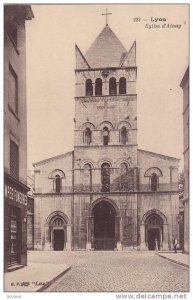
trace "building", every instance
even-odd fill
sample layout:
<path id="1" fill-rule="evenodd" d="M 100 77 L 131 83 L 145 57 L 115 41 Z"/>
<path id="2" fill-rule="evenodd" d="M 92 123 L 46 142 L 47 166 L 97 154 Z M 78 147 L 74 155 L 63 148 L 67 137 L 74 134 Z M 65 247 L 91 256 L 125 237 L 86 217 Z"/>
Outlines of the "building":
<path id="1" fill-rule="evenodd" d="M 34 163 L 35 179 L 34 208 L 34 248 L 45 250 L 118 250 L 126 249 L 141 250 L 155 250 L 156 240 L 160 250 L 173 249 L 173 239 L 179 236 L 177 218 L 179 211 L 178 180 L 178 159 L 144 150 L 138 149 L 137 138 L 137 102 L 136 83 L 137 77 L 136 54 L 136 43 L 135 41 L 128 52 L 107 24 L 84 56 L 76 45 L 76 67 L 75 71 L 76 79 L 74 146 L 74 151 Z"/>
<path id="2" fill-rule="evenodd" d="M 183 204 L 184 196 L 184 172 L 181 172 L 179 175 L 179 214 L 178 218 L 179 230 L 179 246 L 180 250 L 184 251 L 184 202 Z"/>
<path id="3" fill-rule="evenodd" d="M 184 252 L 189 253 L 189 66 L 186 71 L 180 84 L 180 86 L 183 90 L 183 122 L 184 142 L 184 153 L 183 151 L 184 157 L 184 197 L 183 201 L 184 205 Z"/>
<path id="4" fill-rule="evenodd" d="M 31 171 L 32 170 L 28 170 L 27 175 L 27 185 L 30 189 L 27 194 L 27 250 L 33 250 L 34 244 L 34 232 L 33 234 L 34 228 L 34 194 L 33 196 L 34 190 L 34 176 Z"/>
<path id="5" fill-rule="evenodd" d="M 26 240 L 27 239 L 26 224 L 27 190 L 28 192 L 27 181 L 27 140 L 26 117 L 26 70 L 25 35 L 25 21 L 33 19 L 33 13 L 29 5 L 5 5 L 4 8 L 4 133 L 4 182 L 5 186 L 4 209 L 4 213 L 5 217 L 4 222 L 4 253 L 5 271 L 10 271 L 19 267 L 26 265 L 27 261 Z"/>

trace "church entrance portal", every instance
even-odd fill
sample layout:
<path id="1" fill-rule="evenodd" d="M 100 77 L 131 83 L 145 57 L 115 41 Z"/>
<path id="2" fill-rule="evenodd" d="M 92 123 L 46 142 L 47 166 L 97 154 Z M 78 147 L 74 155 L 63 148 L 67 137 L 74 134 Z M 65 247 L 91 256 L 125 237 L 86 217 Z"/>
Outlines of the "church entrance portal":
<path id="1" fill-rule="evenodd" d="M 94 220 L 94 249 L 97 250 L 113 250 L 116 248 L 115 227 L 115 219 L 116 213 L 114 207 L 108 202 L 104 200 L 105 201 L 102 201 L 97 204 L 96 205 L 93 210 Z"/>
<path id="2" fill-rule="evenodd" d="M 155 250 L 156 246 L 156 240 L 157 238 L 158 248 L 159 250 L 160 240 L 160 234 L 159 229 L 155 228 L 151 228 L 149 229 L 148 230 L 148 249 L 151 250 Z"/>
<path id="3" fill-rule="evenodd" d="M 66 249 L 67 241 L 67 237 L 69 237 L 69 230 L 67 236 L 67 220 L 65 216 L 62 212 L 57 211 L 50 214 L 50 215 L 47 220 L 47 225 L 45 228 L 45 248 L 43 249 L 48 250 L 61 251 Z"/>
<path id="4" fill-rule="evenodd" d="M 62 251 L 64 248 L 64 230 L 62 229 L 54 229 L 53 234 L 53 247 L 55 251 Z"/>
<path id="5" fill-rule="evenodd" d="M 149 250 L 155 250 L 156 248 L 156 239 L 157 241 L 158 251 L 162 247 L 162 243 L 163 227 L 163 221 L 159 215 L 155 214 L 152 214 L 147 218 L 146 223 L 146 237 L 147 245 Z"/>

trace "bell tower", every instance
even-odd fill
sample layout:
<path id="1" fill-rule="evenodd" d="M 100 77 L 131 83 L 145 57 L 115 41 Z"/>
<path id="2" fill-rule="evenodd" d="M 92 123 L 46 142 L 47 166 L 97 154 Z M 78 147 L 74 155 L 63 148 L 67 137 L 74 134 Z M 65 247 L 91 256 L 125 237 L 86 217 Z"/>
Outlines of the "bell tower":
<path id="1" fill-rule="evenodd" d="M 75 46 L 76 56 L 76 67 L 75 71 L 76 77 L 75 118 L 75 140 L 74 142 L 76 159 L 89 159 L 93 160 L 97 158 L 108 157 L 112 160 L 117 160 L 123 158 L 127 160 L 132 166 L 136 166 L 137 132 L 137 106 L 136 83 L 137 74 L 136 59 L 136 42 L 134 42 L 129 51 L 127 51 L 107 24 L 84 56 L 81 52 L 77 45 Z"/>
<path id="2" fill-rule="evenodd" d="M 78 193 L 75 197 L 75 204 L 79 193 L 84 194 L 84 201 L 91 203 L 93 195 L 97 197 L 125 191 L 126 193 L 136 190 L 137 182 L 136 170 L 137 166 L 137 105 L 136 82 L 137 75 L 136 58 L 136 41 L 132 45 L 128 52 L 108 25 L 107 23 L 84 56 L 77 45 L 75 46 L 76 60 L 76 67 L 75 71 L 76 79 L 75 111 L 74 158 L 74 194 Z M 74 224 L 75 245 L 77 235 L 77 243 L 81 233 L 76 231 L 79 227 Z"/>

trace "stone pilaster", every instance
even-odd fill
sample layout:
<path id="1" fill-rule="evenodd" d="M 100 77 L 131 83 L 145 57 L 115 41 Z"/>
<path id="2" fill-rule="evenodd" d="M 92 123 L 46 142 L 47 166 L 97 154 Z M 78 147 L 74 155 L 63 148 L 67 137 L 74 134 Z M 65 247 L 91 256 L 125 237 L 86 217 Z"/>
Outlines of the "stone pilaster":
<path id="1" fill-rule="evenodd" d="M 145 238 L 145 224 L 141 224 L 140 229 L 141 242 L 140 246 L 140 250 L 147 250 L 147 248 Z"/>

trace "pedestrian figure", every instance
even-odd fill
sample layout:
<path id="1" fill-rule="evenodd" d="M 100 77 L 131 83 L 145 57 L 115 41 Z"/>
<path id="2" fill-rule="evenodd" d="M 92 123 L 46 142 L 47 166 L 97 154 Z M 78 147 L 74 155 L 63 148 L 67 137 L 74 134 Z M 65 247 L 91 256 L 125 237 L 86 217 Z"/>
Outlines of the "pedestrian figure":
<path id="1" fill-rule="evenodd" d="M 174 246 L 174 252 L 177 253 L 177 246 L 178 242 L 176 238 L 175 237 L 173 242 Z"/>
<path id="2" fill-rule="evenodd" d="M 156 237 L 155 242 L 155 251 L 158 252 L 158 242 Z"/>

